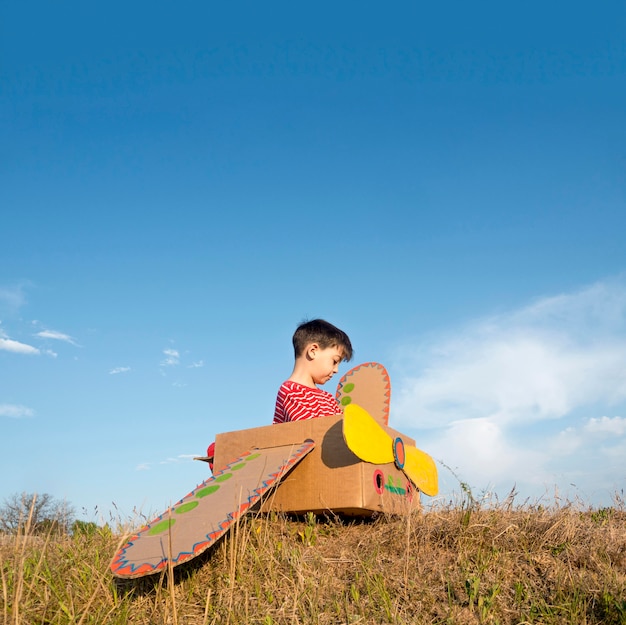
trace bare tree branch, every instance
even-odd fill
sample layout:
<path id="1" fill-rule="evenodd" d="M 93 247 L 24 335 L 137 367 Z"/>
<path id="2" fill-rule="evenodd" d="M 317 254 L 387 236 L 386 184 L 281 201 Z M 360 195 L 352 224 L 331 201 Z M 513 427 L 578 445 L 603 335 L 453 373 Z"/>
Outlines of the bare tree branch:
<path id="1" fill-rule="evenodd" d="M 24 493 L 14 494 L 6 498 L 0 509 L 0 533 L 15 534 L 24 529 L 32 507 L 32 514 L 30 522 L 30 533 L 39 534 L 51 532 L 62 533 L 68 533 L 74 520 L 74 508 L 66 502 L 58 500 L 48 493 L 38 494 Z"/>

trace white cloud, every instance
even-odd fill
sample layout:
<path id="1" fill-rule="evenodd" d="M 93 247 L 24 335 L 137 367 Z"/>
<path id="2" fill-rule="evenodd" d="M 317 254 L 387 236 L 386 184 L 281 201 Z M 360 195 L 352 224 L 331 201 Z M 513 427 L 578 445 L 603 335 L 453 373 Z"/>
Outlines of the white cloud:
<path id="1" fill-rule="evenodd" d="M 505 484 L 511 485 L 520 479 L 519 467 L 524 466 L 524 481 L 540 485 L 549 477 L 544 467 L 547 459 L 546 453 L 528 446 L 518 445 L 510 439 L 505 429 L 499 424 L 487 418 L 478 418 L 458 421 L 451 423 L 446 430 L 444 435 L 431 437 L 419 441 L 418 446 L 436 459 L 440 459 L 453 468 L 460 468 L 460 478 L 466 477 L 480 487 L 497 486 Z M 465 462 L 471 458 L 471 471 L 466 470 Z"/>
<path id="2" fill-rule="evenodd" d="M 553 456 L 568 456 L 579 450 L 585 444 L 585 438 L 577 428 L 570 426 L 559 432 L 549 448 Z"/>
<path id="3" fill-rule="evenodd" d="M 602 434 L 620 436 L 626 435 L 626 418 L 617 417 L 611 418 L 604 416 L 600 418 L 591 418 L 584 427 L 585 431 L 594 434 Z"/>
<path id="4" fill-rule="evenodd" d="M 195 362 L 190 365 L 188 365 L 188 368 L 200 368 L 204 367 L 204 361 L 202 360 Z"/>
<path id="5" fill-rule="evenodd" d="M 35 336 L 43 338 L 62 341 L 67 342 L 73 345 L 77 345 L 76 344 L 75 340 L 70 336 L 64 333 L 52 330 L 45 330 L 38 332 Z"/>
<path id="6" fill-rule="evenodd" d="M 6 417 L 19 419 L 22 418 L 28 418 L 34 416 L 34 411 L 26 406 L 9 404 L 0 404 L 0 417 Z"/>
<path id="7" fill-rule="evenodd" d="M 197 456 L 197 454 L 180 454 L 175 457 L 169 457 L 164 460 L 159 461 L 157 465 L 165 465 L 178 464 L 191 460 Z M 136 471 L 144 471 L 151 470 L 155 463 L 151 462 L 145 462 L 138 464 L 135 468 Z"/>
<path id="8" fill-rule="evenodd" d="M 175 457 L 169 457 L 163 460 L 158 463 L 162 465 L 171 464 L 178 464 L 192 459 L 197 456 L 197 454 L 193 455 L 189 454 L 180 454 Z"/>
<path id="9" fill-rule="evenodd" d="M 4 338 L 0 336 L 0 350 L 2 350 L 14 353 L 31 355 L 40 354 L 40 350 L 37 348 L 27 344 L 14 340 L 8 338 Z"/>
<path id="10" fill-rule="evenodd" d="M 615 470 L 619 463 L 603 466 L 601 453 L 609 453 L 616 459 L 615 445 L 624 445 L 626 441 L 614 439 L 626 436 L 626 419 L 621 417 L 582 419 L 582 412 L 601 414 L 626 403 L 626 285 L 622 279 L 598 283 L 578 292 L 541 299 L 519 310 L 475 321 L 428 342 L 402 348 L 393 364 L 391 425 L 398 428 L 420 428 L 421 449 L 459 470 L 478 485 L 524 483 L 531 487 L 543 483 L 547 486 L 574 476 L 593 484 L 623 481 L 626 474 L 626 460 L 621 462 L 622 472 Z M 585 458 L 585 470 L 596 475 L 585 478 L 580 459 Z M 600 436 L 605 442 L 604 451 L 595 443 Z M 554 427 L 559 420 L 564 424 L 559 430 Z"/>
<path id="11" fill-rule="evenodd" d="M 575 408 L 601 401 L 612 405 L 626 399 L 626 288 L 620 284 L 609 286 L 603 283 L 576 294 L 544 299 L 522 310 L 476 322 L 430 344 L 418 346 L 401 370 L 414 369 L 418 375 L 403 374 L 393 385 L 398 389 L 395 399 L 396 417 L 403 423 L 436 428 L 459 419 L 488 417 L 500 423 L 515 423 L 560 418 Z"/>
<path id="12" fill-rule="evenodd" d="M 161 363 L 162 366 L 174 366 L 179 365 L 180 361 L 180 356 L 178 351 L 174 349 L 166 349 L 162 351 L 166 357 Z"/>
<path id="13" fill-rule="evenodd" d="M 14 353 L 32 355 L 44 354 L 54 358 L 57 358 L 57 353 L 49 349 L 42 350 L 32 345 L 9 338 L 7 334 L 0 328 L 0 350 L 8 351 Z M 40 333 L 34 336 L 40 336 L 45 333 Z"/>
<path id="14" fill-rule="evenodd" d="M 114 375 L 118 374 L 125 373 L 131 370 L 131 368 L 126 366 L 122 366 L 120 367 L 116 367 L 109 371 L 109 374 Z"/>

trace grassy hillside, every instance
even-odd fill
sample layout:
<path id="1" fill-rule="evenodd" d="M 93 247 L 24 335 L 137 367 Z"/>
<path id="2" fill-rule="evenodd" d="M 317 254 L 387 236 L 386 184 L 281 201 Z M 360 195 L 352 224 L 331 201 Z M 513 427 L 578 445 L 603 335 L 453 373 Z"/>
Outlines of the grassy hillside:
<path id="1" fill-rule="evenodd" d="M 571 506 L 549 509 L 536 506 L 481 508 L 472 503 L 456 505 L 402 518 L 381 517 L 369 522 L 350 522 L 337 519 L 292 519 L 279 516 L 246 518 L 214 548 L 169 576 L 118 582 L 108 571 L 109 563 L 122 538 L 107 528 L 72 536 L 5 536 L 0 544 L 1 585 L 0 590 L 1 613 L 4 624 L 163 624 L 256 623 L 260 624 L 411 623 L 519 623 L 626 624 L 626 512 L 623 505 L 600 510 L 580 510 Z"/>

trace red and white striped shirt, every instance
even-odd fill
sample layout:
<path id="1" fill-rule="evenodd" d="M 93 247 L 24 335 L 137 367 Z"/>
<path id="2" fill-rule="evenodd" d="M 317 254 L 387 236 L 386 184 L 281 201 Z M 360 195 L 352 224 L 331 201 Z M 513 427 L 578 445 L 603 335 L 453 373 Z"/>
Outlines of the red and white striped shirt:
<path id="1" fill-rule="evenodd" d="M 275 424 L 341 414 L 343 411 L 333 395 L 319 388 L 313 388 L 291 381 L 286 381 L 281 386 L 278 392 L 273 423 Z"/>

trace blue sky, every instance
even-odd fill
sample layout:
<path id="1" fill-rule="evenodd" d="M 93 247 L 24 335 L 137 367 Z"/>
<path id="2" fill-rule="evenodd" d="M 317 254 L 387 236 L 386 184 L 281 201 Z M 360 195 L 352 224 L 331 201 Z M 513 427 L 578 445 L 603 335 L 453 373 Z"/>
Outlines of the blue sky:
<path id="1" fill-rule="evenodd" d="M 391 373 L 393 393 L 390 423 L 411 436 L 440 463 L 442 498 L 455 497 L 462 479 L 478 494 L 495 493 L 502 498 L 515 486 L 521 499 L 579 498 L 594 505 L 609 505 L 626 483 L 626 100 L 626 10 L 621 2 L 551 4 L 460 3 L 292 3 L 219 5 L 154 3 L 9 2 L 0 6 L 0 241 L 0 498 L 35 490 L 66 499 L 89 519 L 156 513 L 206 478 L 206 467 L 194 461 L 219 432 L 270 424 L 277 387 L 292 371 L 291 333 L 303 318 L 324 317 L 349 332 L 356 350 L 354 362 L 380 361 Z"/>

